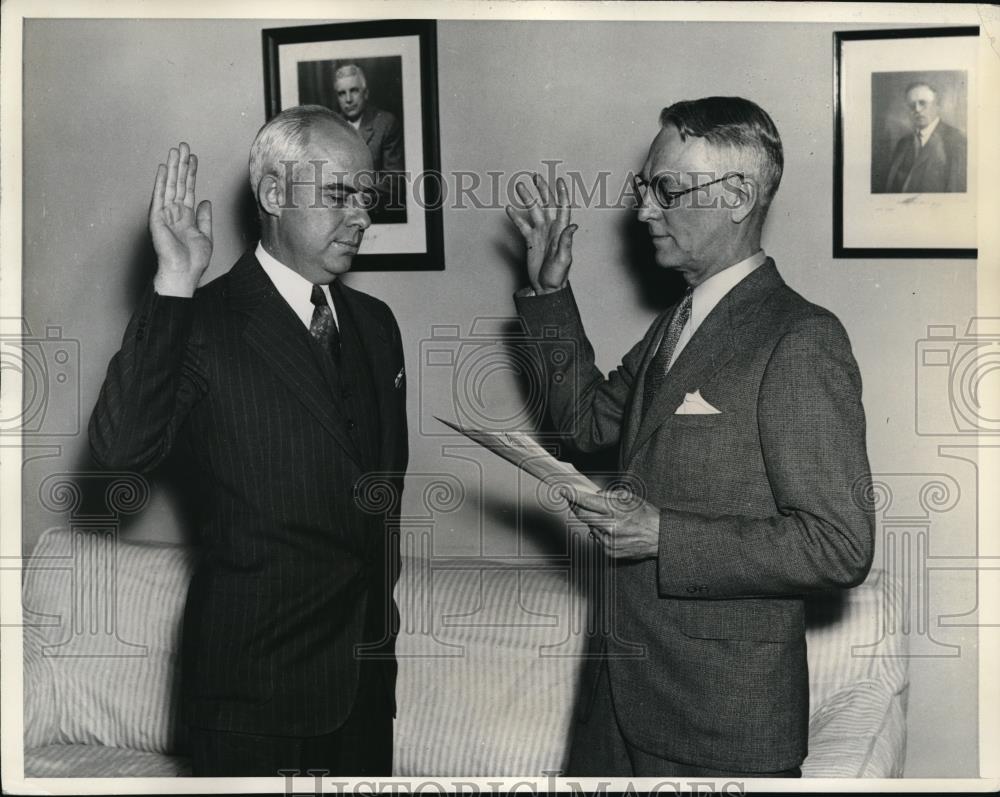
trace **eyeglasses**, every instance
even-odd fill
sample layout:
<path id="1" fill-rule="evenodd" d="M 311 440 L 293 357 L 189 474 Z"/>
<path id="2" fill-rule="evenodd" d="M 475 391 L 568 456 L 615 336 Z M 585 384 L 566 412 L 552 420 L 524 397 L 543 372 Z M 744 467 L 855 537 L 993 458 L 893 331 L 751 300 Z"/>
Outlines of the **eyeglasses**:
<path id="1" fill-rule="evenodd" d="M 687 194 L 736 177 L 743 181 L 744 175 L 738 172 L 728 172 L 722 177 L 687 189 L 676 191 L 670 191 L 665 186 L 668 173 L 658 174 L 648 181 L 638 175 L 633 174 L 632 178 L 635 192 L 640 204 L 644 202 L 648 192 L 652 191 L 654 199 L 661 209 L 666 210 L 673 209 L 679 205 L 681 197 Z"/>

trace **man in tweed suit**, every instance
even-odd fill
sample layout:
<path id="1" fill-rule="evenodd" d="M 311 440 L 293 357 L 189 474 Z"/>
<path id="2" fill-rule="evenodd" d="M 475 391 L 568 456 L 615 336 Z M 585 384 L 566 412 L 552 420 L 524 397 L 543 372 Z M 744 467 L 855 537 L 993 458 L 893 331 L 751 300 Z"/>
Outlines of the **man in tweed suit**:
<path id="1" fill-rule="evenodd" d="M 89 429 L 95 461 L 108 468 L 150 470 L 174 450 L 181 455 L 204 488 L 198 533 L 204 555 L 190 585 L 183 634 L 182 686 L 185 716 L 189 724 L 195 776 L 278 776 L 279 771 L 323 770 L 332 774 L 390 775 L 395 674 L 394 643 L 398 617 L 391 595 L 398 571 L 398 540 L 391 531 L 397 505 L 365 506 L 365 474 L 388 471 L 398 497 L 408 457 L 401 340 L 396 321 L 386 304 L 341 284 L 370 222 L 356 176 L 372 166 L 365 143 L 335 112 L 317 105 L 285 110 L 260 129 L 250 153 L 250 173 L 261 222 L 261 243 L 221 277 L 198 289 L 212 252 L 211 205 L 195 203 L 197 159 L 183 142 L 158 169 L 150 213 L 150 227 L 158 262 L 157 273 L 126 330 L 122 347 L 112 360 Z"/>
<path id="2" fill-rule="evenodd" d="M 584 677 L 568 768 L 571 775 L 704 776 L 734 777 L 797 776 L 806 753 L 809 702 L 802 595 L 858 585 L 868 573 L 873 555 L 873 518 L 860 499 L 870 479 L 859 374 L 845 330 L 833 315 L 790 290 L 760 246 L 762 226 L 783 170 L 782 144 L 770 117 L 751 101 L 713 97 L 667 107 L 636 186 L 639 219 L 648 227 L 658 266 L 679 271 L 690 288 L 683 299 L 658 319 L 606 379 L 598 370 L 567 280 L 574 232 L 565 182 L 559 179 L 554 192 L 536 176 L 537 196 L 518 185 L 526 210 L 507 209 L 526 241 L 529 287 L 515 296 L 519 313 L 535 335 L 555 325 L 564 346 L 546 359 L 552 420 L 576 449 L 589 451 L 617 445 L 621 472 L 638 486 L 628 500 L 570 495 L 573 510 L 607 552 L 612 576 L 607 599 L 614 627 L 594 639 Z"/>

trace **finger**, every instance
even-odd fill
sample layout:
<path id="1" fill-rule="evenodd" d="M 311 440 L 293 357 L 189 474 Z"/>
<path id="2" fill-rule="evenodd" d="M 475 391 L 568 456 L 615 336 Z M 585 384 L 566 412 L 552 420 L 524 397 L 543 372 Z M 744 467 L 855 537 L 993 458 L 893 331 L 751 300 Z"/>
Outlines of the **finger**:
<path id="1" fill-rule="evenodd" d="M 198 160 L 196 155 L 191 154 L 188 169 L 185 190 L 184 202 L 186 206 L 193 209 L 195 205 L 197 169 L 198 167 Z"/>
<path id="2" fill-rule="evenodd" d="M 555 214 L 552 210 L 554 203 L 554 199 L 547 183 L 538 173 L 534 173 L 533 180 L 540 197 L 542 206 L 545 210 L 545 215 L 547 219 L 552 220 L 555 218 Z"/>
<path id="3" fill-rule="evenodd" d="M 520 217 L 512 206 L 507 206 L 505 209 L 508 217 L 514 224 L 522 235 L 527 238 L 531 234 L 532 230 L 531 226 Z"/>
<path id="4" fill-rule="evenodd" d="M 607 499 L 599 493 L 592 493 L 581 490 L 569 493 L 568 498 L 573 507 L 574 512 L 581 510 L 598 513 L 606 518 L 609 516 L 608 503 Z"/>
<path id="5" fill-rule="evenodd" d="M 551 203 L 552 199 L 551 193 L 547 182 L 537 172 L 533 174 L 533 181 L 543 204 L 547 206 Z"/>
<path id="6" fill-rule="evenodd" d="M 515 189 L 519 197 L 525 205 L 525 208 L 529 214 L 532 222 L 536 227 L 542 225 L 545 220 L 544 215 L 538 204 L 537 198 L 531 195 L 526 186 L 522 183 L 517 183 Z"/>
<path id="7" fill-rule="evenodd" d="M 562 178 L 558 178 L 556 183 L 557 195 L 557 211 L 556 218 L 557 224 L 561 227 L 565 227 L 569 224 L 571 215 L 570 210 L 570 203 L 568 191 L 565 182 Z"/>
<path id="8" fill-rule="evenodd" d="M 604 549 L 606 553 L 611 553 L 614 548 L 614 541 L 612 537 L 603 530 L 597 527 L 591 527 L 589 531 L 589 536 Z"/>
<path id="9" fill-rule="evenodd" d="M 164 196 L 167 173 L 167 166 L 161 162 L 158 166 L 151 199 L 150 212 L 150 216 L 158 215 L 163 210 L 164 202 Z"/>
<path id="10" fill-rule="evenodd" d="M 556 205 L 555 199 L 549 186 L 544 177 L 537 172 L 534 173 L 535 186 L 538 190 L 538 194 L 542 199 L 542 207 L 545 211 L 545 218 L 551 221 L 555 221 L 557 211 L 553 210 Z"/>
<path id="11" fill-rule="evenodd" d="M 185 142 L 181 142 L 179 146 L 179 154 L 177 180 L 175 200 L 177 202 L 192 206 L 185 201 L 186 195 L 186 189 L 190 158 L 190 150 L 189 145 Z"/>
<path id="12" fill-rule="evenodd" d="M 578 228 L 575 224 L 565 228 L 560 235 L 558 246 L 558 253 L 560 258 L 568 262 L 572 257 L 572 243 L 573 235 Z"/>
<path id="13" fill-rule="evenodd" d="M 179 153 L 175 147 L 170 149 L 167 162 L 167 168 L 166 183 L 164 195 L 164 205 L 169 204 L 174 201 L 176 194 L 176 186 L 178 169 Z"/>
<path id="14" fill-rule="evenodd" d="M 607 516 L 597 513 L 581 510 L 573 510 L 573 513 L 577 520 L 593 529 L 597 529 L 606 534 L 610 534 L 612 530 L 610 525 L 613 520 Z"/>
<path id="15" fill-rule="evenodd" d="M 210 240 L 212 239 L 212 209 L 211 202 L 207 200 L 203 200 L 197 207 L 196 216 L 196 223 L 198 230 Z"/>

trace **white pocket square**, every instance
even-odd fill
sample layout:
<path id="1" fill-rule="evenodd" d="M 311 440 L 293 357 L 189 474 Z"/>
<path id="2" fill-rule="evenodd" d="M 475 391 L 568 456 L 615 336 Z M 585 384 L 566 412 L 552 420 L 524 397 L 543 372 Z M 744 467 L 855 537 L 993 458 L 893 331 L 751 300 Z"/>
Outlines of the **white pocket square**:
<path id="1" fill-rule="evenodd" d="M 681 405 L 676 409 L 675 414 L 687 415 L 685 414 L 696 415 L 721 414 L 721 411 L 716 408 L 706 401 L 700 394 L 700 390 L 696 390 L 695 392 L 686 394 Z"/>

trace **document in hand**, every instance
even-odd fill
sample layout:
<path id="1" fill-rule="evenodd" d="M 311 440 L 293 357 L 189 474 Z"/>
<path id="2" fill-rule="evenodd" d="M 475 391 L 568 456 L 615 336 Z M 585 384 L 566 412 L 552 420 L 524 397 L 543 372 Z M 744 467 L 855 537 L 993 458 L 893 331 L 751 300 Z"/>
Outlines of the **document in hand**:
<path id="1" fill-rule="evenodd" d="M 529 435 L 525 432 L 513 431 L 494 431 L 466 428 L 435 416 L 437 420 L 502 457 L 522 470 L 547 484 L 567 487 L 571 491 L 598 493 L 601 488 L 571 465 L 557 459 Z"/>

